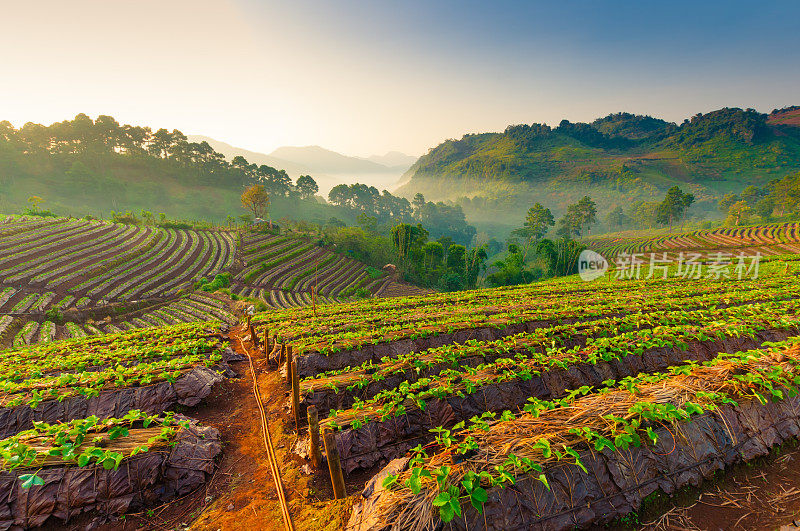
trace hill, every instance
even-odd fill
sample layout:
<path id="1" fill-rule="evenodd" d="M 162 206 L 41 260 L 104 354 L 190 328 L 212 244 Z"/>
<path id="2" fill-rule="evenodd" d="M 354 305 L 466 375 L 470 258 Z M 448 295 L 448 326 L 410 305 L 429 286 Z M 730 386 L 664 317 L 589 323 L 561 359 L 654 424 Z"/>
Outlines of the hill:
<path id="1" fill-rule="evenodd" d="M 589 123 L 571 123 L 565 120 L 554 128 L 539 124 L 510 126 L 502 133 L 467 134 L 459 140 L 447 140 L 419 159 L 403 177 L 405 183 L 397 192 L 409 197 L 420 191 L 429 199 L 450 199 L 460 201 L 471 221 L 498 220 L 497 210 L 518 223 L 522 212 L 537 200 L 560 214 L 569 202 L 589 193 L 602 210 L 628 205 L 636 199 L 651 200 L 660 196 L 671 186 L 677 185 L 696 195 L 695 209 L 713 211 L 716 199 L 726 192 L 737 192 L 750 184 L 758 185 L 800 169 L 800 127 L 796 127 L 796 109 L 790 108 L 767 115 L 748 109 L 725 108 L 705 114 L 699 114 L 679 125 L 655 118 L 624 113 L 613 114 Z"/>
<path id="2" fill-rule="evenodd" d="M 243 156 L 251 163 L 264 164 L 285 170 L 292 176 L 307 174 L 350 174 L 354 175 L 367 174 L 405 172 L 418 158 L 395 151 L 363 158 L 344 155 L 318 146 L 307 146 L 303 147 L 287 146 L 281 147 L 268 154 L 253 151 L 233 146 L 224 142 L 203 135 L 187 135 L 190 142 L 206 142 L 216 151 L 221 152 L 229 161 L 238 156 Z"/>
<path id="3" fill-rule="evenodd" d="M 256 182 L 264 185 L 270 195 L 270 215 L 274 219 L 285 217 L 323 222 L 333 217 L 352 222 L 355 216 L 344 209 L 321 204 L 312 198 L 301 200 L 287 171 L 279 166 L 249 161 L 235 164 L 205 141 L 194 142 L 181 132 L 118 123 L 113 117 L 101 115 L 94 119 L 80 113 L 75 118 L 47 126 L 33 123 L 15 129 L 8 121 L 0 121 L 0 213 L 19 213 L 27 206 L 29 197 L 38 196 L 44 200 L 43 207 L 60 215 L 110 217 L 109 213 L 131 211 L 139 215 L 142 210 L 176 219 L 188 219 L 219 223 L 244 214 L 239 197 L 246 187 Z"/>
<path id="4" fill-rule="evenodd" d="M 188 141 L 200 143 L 206 142 L 216 151 L 222 154 L 227 160 L 231 161 L 238 156 L 242 156 L 250 162 L 259 165 L 266 165 L 283 169 L 289 174 L 293 176 L 308 174 L 312 172 L 311 168 L 299 163 L 292 162 L 259 152 L 249 150 L 230 145 L 230 144 L 202 135 L 187 135 Z"/>

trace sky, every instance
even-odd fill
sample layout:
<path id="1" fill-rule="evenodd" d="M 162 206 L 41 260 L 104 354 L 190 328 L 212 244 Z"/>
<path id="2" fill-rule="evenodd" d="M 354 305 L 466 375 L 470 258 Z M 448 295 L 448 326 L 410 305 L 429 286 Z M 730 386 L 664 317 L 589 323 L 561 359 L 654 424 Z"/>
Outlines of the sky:
<path id="1" fill-rule="evenodd" d="M 591 120 L 621 110 L 677 121 L 729 105 L 766 111 L 800 103 L 800 1 L 656 1 L 541 1 L 297 0 L 79 0 L 27 1 L 0 0 L 0 118 L 19 126 L 29 121 L 48 124 L 82 114 L 110 114 L 122 122 L 209 136 L 240 147 L 267 153 L 282 145 L 318 145 L 347 154 L 365 156 L 396 150 L 418 156 L 447 138 L 460 138 L 463 134 L 503 130 L 508 124 Z"/>

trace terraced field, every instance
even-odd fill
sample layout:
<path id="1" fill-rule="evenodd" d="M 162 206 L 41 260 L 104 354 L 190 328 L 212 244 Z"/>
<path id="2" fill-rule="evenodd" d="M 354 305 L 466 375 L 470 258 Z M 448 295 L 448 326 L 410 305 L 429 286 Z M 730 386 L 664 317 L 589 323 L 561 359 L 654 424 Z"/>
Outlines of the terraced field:
<path id="1" fill-rule="evenodd" d="M 221 298 L 196 292 L 95 324 L 107 335 L 58 340 L 61 328 L 43 324 L 28 333 L 56 340 L 0 353 L 3 393 L 0 441 L 5 482 L 1 482 L 0 526 L 25 528 L 72 519 L 82 511 L 142 515 L 165 501 L 190 494 L 195 504 L 178 509 L 177 520 L 149 522 L 157 529 L 195 522 L 199 528 L 277 528 L 279 496 L 288 498 L 284 514 L 299 529 L 574 529 L 618 523 L 658 492 L 670 496 L 738 463 L 749 463 L 800 436 L 800 285 L 794 264 L 777 259 L 764 262 L 757 278 L 602 279 L 587 283 L 573 277 L 514 287 L 390 299 L 381 298 L 272 310 L 254 315 L 252 332 L 245 325 L 219 328 L 229 311 Z M 177 406 L 190 408 L 209 400 L 226 412 L 188 410 L 203 423 L 171 413 Z M 217 313 L 212 323 L 168 324 L 205 313 Z M 267 243 L 280 253 L 278 237 L 246 246 L 249 252 Z M 215 466 L 224 467 L 222 483 L 213 488 Z M 250 354 L 254 363 L 239 365 L 236 352 Z M 230 368 L 247 377 L 225 381 Z M 239 279 L 255 270 L 239 264 Z M 112 333 L 111 328 L 148 327 Z"/>
<path id="2" fill-rule="evenodd" d="M 186 322 L 214 320 L 236 323 L 230 299 L 193 290 L 201 278 L 211 280 L 219 273 L 229 273 L 234 279 L 231 289 L 236 295 L 261 300 L 269 306 L 279 308 L 326 304 L 360 296 L 389 292 L 407 293 L 408 289 L 392 290 L 393 283 L 381 273 L 370 275 L 363 264 L 321 248 L 294 234 L 266 234 L 245 231 L 240 237 L 235 231 L 165 229 L 125 225 L 93 220 L 7 216 L 0 223 L 0 347 L 20 346 L 69 338 Z"/>
<path id="3" fill-rule="evenodd" d="M 245 267 L 234 278 L 235 292 L 240 295 L 258 299 L 275 308 L 285 308 L 309 305 L 314 301 L 318 304 L 327 304 L 352 297 L 360 289 L 372 294 L 381 292 L 392 281 L 384 274 L 370 276 L 364 264 L 319 247 L 306 239 L 284 235 L 259 234 L 251 232 L 243 236 L 240 256 Z"/>
<path id="4" fill-rule="evenodd" d="M 180 294 L 191 291 L 198 278 L 215 275 L 232 267 L 235 254 L 234 235 L 225 232 L 176 230 L 124 225 L 106 222 L 57 218 L 8 217 L 0 225 L 0 344 L 17 346 L 65 338 L 117 331 L 140 326 L 151 326 L 198 320 L 221 319 L 232 322 L 236 320 L 228 311 L 209 310 L 220 302 L 207 303 L 206 299 Z"/>
<path id="5" fill-rule="evenodd" d="M 702 230 L 656 237 L 596 237 L 584 239 L 584 243 L 590 248 L 610 259 L 621 253 L 633 254 L 638 253 L 668 252 L 673 254 L 693 252 L 708 257 L 720 252 L 743 252 L 749 255 L 759 252 L 763 256 L 771 256 L 793 254 L 800 254 L 800 223 L 777 223 L 777 224 L 743 227 L 722 228 L 709 230 Z"/>
<path id="6" fill-rule="evenodd" d="M 259 337 L 269 333 L 272 361 L 291 358 L 298 383 L 285 406 L 299 418 L 301 441 L 293 447 L 297 458 L 313 465 L 313 446 L 323 454 L 335 444 L 335 457 L 355 502 L 347 529 L 458 529 L 573 529 L 606 524 L 637 509 L 643 500 L 658 489 L 669 495 L 735 463 L 750 461 L 800 434 L 800 282 L 792 268 L 777 260 L 765 263 L 758 278 L 610 280 L 587 282 L 571 278 L 518 287 L 322 306 L 316 314 L 305 308 L 260 314 L 253 319 Z M 318 419 L 320 433 L 311 433 L 305 420 L 311 410 Z M 328 468 L 320 466 L 315 473 L 328 482 Z"/>

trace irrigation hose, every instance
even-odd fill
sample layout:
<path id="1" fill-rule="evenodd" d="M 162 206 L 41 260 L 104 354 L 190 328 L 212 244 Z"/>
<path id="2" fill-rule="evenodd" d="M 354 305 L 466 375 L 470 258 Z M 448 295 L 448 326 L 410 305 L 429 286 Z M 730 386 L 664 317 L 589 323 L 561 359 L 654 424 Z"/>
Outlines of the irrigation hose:
<path id="1" fill-rule="evenodd" d="M 253 390 L 254 394 L 261 418 L 262 436 L 265 445 L 272 474 L 275 484 L 283 517 L 284 524 L 286 531 L 295 531 L 295 529 L 291 515 L 288 508 L 283 485 L 277 460 L 274 451 L 268 428 L 268 423 L 264 408 L 260 398 L 260 392 L 258 386 L 257 379 L 252 358 L 249 352 L 245 347 L 240 337 L 236 337 L 242 350 L 247 356 L 249 363 L 253 380 Z"/>

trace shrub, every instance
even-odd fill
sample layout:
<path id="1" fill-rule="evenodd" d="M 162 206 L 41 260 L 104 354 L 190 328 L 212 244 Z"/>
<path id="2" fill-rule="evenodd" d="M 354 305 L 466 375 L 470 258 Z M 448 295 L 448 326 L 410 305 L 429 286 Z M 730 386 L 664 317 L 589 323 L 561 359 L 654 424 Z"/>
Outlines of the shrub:
<path id="1" fill-rule="evenodd" d="M 231 277 L 230 273 L 221 273 L 216 275 L 212 281 L 202 277 L 196 284 L 196 288 L 206 292 L 212 292 L 229 287 Z"/>
<path id="2" fill-rule="evenodd" d="M 64 321 L 63 315 L 56 307 L 52 307 L 45 312 L 45 318 L 50 321 L 55 322 L 53 323 L 59 324 Z"/>
<path id="3" fill-rule="evenodd" d="M 371 292 L 366 288 L 361 287 L 363 288 L 358 288 L 355 292 L 355 297 L 361 299 L 365 299 L 370 297 L 371 296 Z"/>

